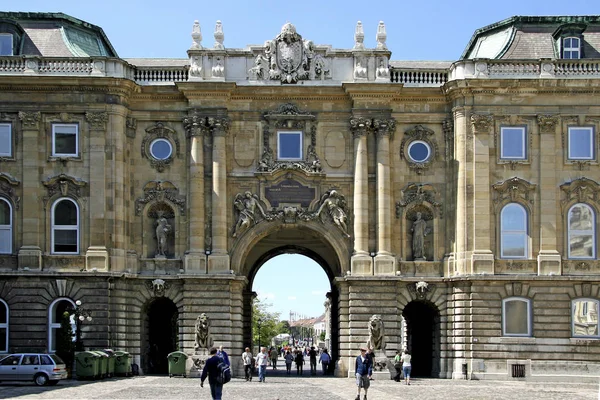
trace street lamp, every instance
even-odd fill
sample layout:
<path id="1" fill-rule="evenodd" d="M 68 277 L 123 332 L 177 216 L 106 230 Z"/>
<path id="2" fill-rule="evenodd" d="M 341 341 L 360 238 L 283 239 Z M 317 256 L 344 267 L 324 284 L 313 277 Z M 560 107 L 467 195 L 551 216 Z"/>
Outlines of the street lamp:
<path id="1" fill-rule="evenodd" d="M 257 319 L 258 335 L 258 343 L 259 353 L 261 349 L 261 329 L 262 319 L 260 318 Z"/>
<path id="2" fill-rule="evenodd" d="M 83 343 L 81 339 L 81 325 L 86 319 L 88 322 L 92 321 L 91 313 L 86 309 L 82 306 L 82 302 L 78 299 L 75 303 L 76 307 L 72 312 L 74 319 L 76 327 L 76 332 L 75 351 L 83 351 L 84 349 Z"/>

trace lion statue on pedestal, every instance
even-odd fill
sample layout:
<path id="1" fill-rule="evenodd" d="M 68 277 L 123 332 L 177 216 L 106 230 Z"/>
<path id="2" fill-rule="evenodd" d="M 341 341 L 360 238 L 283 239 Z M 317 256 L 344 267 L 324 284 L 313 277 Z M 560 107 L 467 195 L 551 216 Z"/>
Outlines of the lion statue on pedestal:
<path id="1" fill-rule="evenodd" d="M 385 350 L 385 345 L 384 326 L 383 321 L 380 315 L 373 315 L 369 320 L 368 324 L 369 338 L 367 342 L 367 348 L 374 350 Z"/>
<path id="2" fill-rule="evenodd" d="M 210 322 L 208 316 L 203 312 L 199 317 L 198 315 L 195 325 L 195 343 L 194 348 L 196 351 L 201 349 L 205 349 L 207 350 L 211 347 L 213 343 L 212 339 L 209 334 Z"/>

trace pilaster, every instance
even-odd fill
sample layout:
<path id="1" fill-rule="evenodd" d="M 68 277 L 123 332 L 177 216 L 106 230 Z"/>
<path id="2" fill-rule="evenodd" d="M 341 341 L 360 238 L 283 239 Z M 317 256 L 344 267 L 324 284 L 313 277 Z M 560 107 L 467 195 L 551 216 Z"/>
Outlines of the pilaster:
<path id="1" fill-rule="evenodd" d="M 468 222 L 470 214 L 468 206 L 468 200 L 469 192 L 472 193 L 473 189 L 468 187 L 468 158 L 467 160 L 469 141 L 468 137 L 469 128 L 466 115 L 469 110 L 465 108 L 455 108 L 454 113 L 455 139 L 455 154 L 457 166 L 456 197 L 456 219 L 455 252 L 454 257 L 455 267 L 454 274 L 467 274 L 467 258 L 471 254 L 467 254 L 468 246 Z"/>

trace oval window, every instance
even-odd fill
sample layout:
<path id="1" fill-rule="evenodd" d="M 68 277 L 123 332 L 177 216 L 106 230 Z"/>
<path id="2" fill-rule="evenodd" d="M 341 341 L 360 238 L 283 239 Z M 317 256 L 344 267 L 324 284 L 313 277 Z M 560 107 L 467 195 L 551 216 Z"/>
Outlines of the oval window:
<path id="1" fill-rule="evenodd" d="M 416 162 L 424 162 L 431 156 L 431 151 L 430 146 L 426 142 L 422 141 L 414 141 L 409 145 L 408 150 L 408 154 L 411 159 Z"/>
<path id="2" fill-rule="evenodd" d="M 171 156 L 172 152 L 172 147 L 171 143 L 167 140 L 163 139 L 156 139 L 151 143 L 150 148 L 150 152 L 153 158 L 159 160 L 163 160 L 167 159 Z"/>

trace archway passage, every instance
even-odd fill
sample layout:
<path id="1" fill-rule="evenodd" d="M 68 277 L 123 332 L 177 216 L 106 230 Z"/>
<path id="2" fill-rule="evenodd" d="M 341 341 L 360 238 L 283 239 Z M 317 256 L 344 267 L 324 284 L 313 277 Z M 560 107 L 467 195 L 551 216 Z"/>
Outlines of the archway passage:
<path id="1" fill-rule="evenodd" d="M 412 376 L 419 377 L 438 377 L 440 369 L 440 345 L 439 314 L 437 309 L 433 304 L 422 301 L 413 301 L 404 308 L 403 315 L 406 322 L 406 345 L 412 356 Z"/>
<path id="2" fill-rule="evenodd" d="M 176 306 L 170 299 L 164 298 L 159 298 L 152 302 L 148 308 L 145 335 L 147 339 L 145 368 L 148 374 L 168 374 L 168 370 L 167 355 L 172 352 L 178 349 L 178 311 Z"/>

